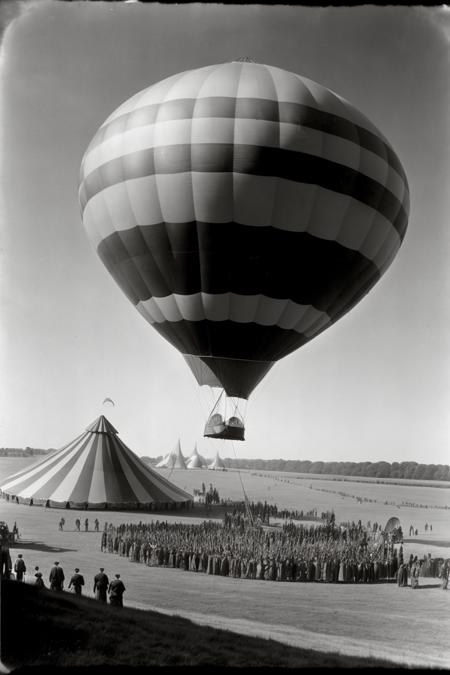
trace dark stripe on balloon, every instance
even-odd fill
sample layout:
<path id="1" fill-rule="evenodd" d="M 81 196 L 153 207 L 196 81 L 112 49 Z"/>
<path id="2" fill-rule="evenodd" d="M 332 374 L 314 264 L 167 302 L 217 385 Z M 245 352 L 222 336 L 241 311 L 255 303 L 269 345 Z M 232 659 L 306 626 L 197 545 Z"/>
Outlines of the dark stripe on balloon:
<path id="1" fill-rule="evenodd" d="M 200 292 L 214 294 L 231 292 L 242 295 L 262 295 L 277 299 L 290 299 L 298 304 L 311 305 L 321 311 L 328 311 L 336 296 L 346 287 L 352 292 L 362 270 L 375 284 L 383 271 L 362 255 L 335 242 L 317 238 L 307 233 L 290 232 L 268 227 L 244 226 L 234 222 L 221 225 L 193 222 L 181 224 L 160 224 L 112 233 L 98 245 L 97 252 L 103 263 L 130 300 L 135 305 L 152 297 L 166 297 L 173 294 L 190 295 Z"/>
<path id="2" fill-rule="evenodd" d="M 201 358 L 216 375 L 228 395 L 248 398 L 253 390 L 268 371 L 274 362 L 296 350 L 324 330 L 331 324 L 323 326 L 313 335 L 307 336 L 291 330 L 286 330 L 276 326 L 267 327 L 254 324 L 246 324 L 229 321 L 221 322 L 206 321 L 198 322 L 179 321 L 152 324 L 157 331 L 182 353 L 193 353 Z M 358 290 L 352 295 L 346 291 L 345 295 L 340 296 L 340 312 L 334 315 L 331 323 L 335 322 L 354 306 L 370 289 L 374 282 L 362 273 L 360 277 Z M 189 352 L 189 337 L 191 330 L 189 324 L 195 326 L 198 336 L 202 336 L 204 344 L 209 346 L 209 353 L 212 357 L 205 356 L 205 352 Z"/>
<path id="3" fill-rule="evenodd" d="M 88 149 L 88 153 L 106 139 L 126 131 L 158 122 L 172 121 L 186 119 L 223 118 L 250 119 L 295 124 L 333 135 L 355 143 L 386 160 L 389 164 L 402 178 L 406 183 L 406 177 L 402 166 L 393 149 L 374 133 L 343 117 L 299 103 L 254 98 L 206 97 L 207 98 L 173 100 L 152 104 L 121 115 L 99 129 Z M 353 108 L 349 107 L 349 114 Z"/>
<path id="4" fill-rule="evenodd" d="M 331 317 L 331 322 L 322 327 L 315 334 L 306 335 L 276 326 L 266 326 L 254 323 L 242 323 L 229 320 L 223 321 L 202 320 L 193 322 L 184 320 L 173 322 L 152 323 L 152 326 L 180 352 L 200 356 L 213 356 L 220 358 L 267 362 L 277 361 L 306 343 L 344 315 L 367 293 L 376 281 L 362 271 L 359 277 L 359 286 L 351 291 L 346 291 L 342 294 L 336 293 L 337 297 L 333 306 L 327 309 Z M 196 346 L 191 342 L 190 335 L 194 329 L 196 334 Z"/>
<path id="5" fill-rule="evenodd" d="M 305 344 L 340 318 L 362 299 L 377 281 L 378 277 L 374 278 L 369 264 L 355 270 L 354 278 L 347 287 L 336 287 L 329 300 L 331 304 L 326 311 L 331 317 L 330 323 L 322 326 L 314 333 L 303 335 L 293 330 L 288 330 L 275 326 L 264 326 L 253 323 L 242 323 L 231 321 L 167 321 L 151 325 L 180 352 L 200 356 L 214 372 L 229 395 L 247 398 L 270 367 L 270 363 L 279 360 Z M 195 332 L 195 342 L 190 338 Z M 251 367 L 247 367 L 247 361 Z"/>
<path id="6" fill-rule="evenodd" d="M 184 320 L 175 322 L 167 321 L 151 325 L 180 352 L 200 356 L 242 361 L 273 362 L 308 342 L 309 338 L 295 331 L 283 329 L 277 326 L 264 326 L 253 323 L 240 323 L 229 320 L 216 322 L 207 320 L 192 322 Z M 195 329 L 200 348 L 196 349 L 191 343 L 189 338 L 191 327 Z"/>
<path id="7" fill-rule="evenodd" d="M 126 181 L 153 175 L 191 172 L 237 173 L 264 176 L 274 176 L 301 183 L 317 185 L 337 193 L 347 195 L 376 210 L 392 223 L 401 238 L 406 230 L 407 214 L 403 206 L 395 196 L 380 183 L 350 168 L 323 158 L 298 152 L 259 146 L 224 144 L 206 144 L 184 144 L 160 147 L 137 151 L 109 161 L 91 172 L 83 183 L 80 195 L 81 204 L 83 209 L 88 201 L 96 194 L 108 187 Z"/>

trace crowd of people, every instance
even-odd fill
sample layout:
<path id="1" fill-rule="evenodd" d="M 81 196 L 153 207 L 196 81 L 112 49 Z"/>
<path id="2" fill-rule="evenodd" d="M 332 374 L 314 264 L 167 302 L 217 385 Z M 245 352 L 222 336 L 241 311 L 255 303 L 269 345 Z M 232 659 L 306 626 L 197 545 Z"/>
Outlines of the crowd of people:
<path id="1" fill-rule="evenodd" d="M 223 522 L 206 521 L 198 525 L 156 521 L 149 523 L 106 525 L 101 538 L 101 551 L 127 557 L 131 561 L 148 565 L 172 567 L 195 572 L 243 578 L 281 581 L 367 583 L 398 579 L 399 568 L 402 568 L 402 581 L 418 577 L 423 562 L 411 557 L 406 563 L 403 559 L 403 548 L 395 546 L 391 536 L 381 539 L 360 523 L 348 523 L 345 527 L 331 522 L 313 525 L 286 523 L 280 528 L 272 528 L 257 524 L 237 509 L 234 513 L 225 514 Z"/>
<path id="2" fill-rule="evenodd" d="M 232 502 L 231 500 L 226 501 L 222 500 L 222 504 L 230 509 L 234 513 L 238 512 L 244 514 L 251 513 L 252 518 L 266 524 L 270 524 L 270 518 L 290 520 L 320 520 L 325 518 L 326 514 L 322 513 L 319 517 L 317 509 L 312 509 L 308 511 L 285 509 L 279 509 L 276 504 L 272 504 L 265 501 Z"/>
<path id="3" fill-rule="evenodd" d="M 317 514 L 317 509 L 310 512 L 281 510 L 265 502 L 234 502 L 225 513 L 222 522 L 207 520 L 200 524 L 172 523 L 157 520 L 147 523 L 104 524 L 100 545 L 101 551 L 125 557 L 134 562 L 152 566 L 170 567 L 192 572 L 239 578 L 289 582 L 367 583 L 396 581 L 399 587 L 418 588 L 419 577 L 441 577 L 443 589 L 447 589 L 450 570 L 450 560 L 436 559 L 429 554 L 421 560 L 411 554 L 408 561 L 403 560 L 402 536 L 401 527 L 386 534 L 379 523 L 345 522 L 336 525 L 334 511 Z M 118 573 L 111 582 L 102 567 L 93 579 L 93 593 L 98 601 L 107 602 L 108 594 L 111 605 L 122 606 L 125 587 Z M 5 575 L 23 583 L 27 571 L 23 555 L 19 553 L 13 566 L 9 561 Z M 64 591 L 65 575 L 57 560 L 48 575 L 49 588 L 53 591 Z M 86 582 L 77 566 L 68 582 L 67 589 L 81 596 Z M 36 566 L 32 573 L 36 587 L 47 588 L 42 572 Z M 280 526 L 269 526 L 269 517 L 277 517 L 285 520 Z M 81 531 L 81 520 L 77 517 L 74 522 L 76 531 Z M 100 532 L 99 521 L 95 517 L 93 531 Z M 59 530 L 64 530 L 65 520 L 63 516 L 58 523 Z M 89 522 L 87 517 L 84 521 L 84 530 L 89 531 Z M 312 521 L 321 518 L 320 522 L 301 523 L 309 517 Z M 427 523 L 424 530 L 432 532 L 432 525 Z M 411 524 L 409 534 L 418 533 Z M 18 538 L 17 523 L 14 528 Z"/>
<path id="4" fill-rule="evenodd" d="M 109 601 L 111 605 L 123 607 L 123 595 L 126 589 L 123 582 L 120 578 L 120 574 L 115 574 L 115 578 L 110 581 L 102 566 L 98 573 L 94 576 L 93 583 L 93 592 L 97 600 L 106 603 L 109 595 Z M 63 569 L 60 565 L 59 561 L 55 561 L 49 573 L 48 580 L 50 590 L 57 592 L 63 592 L 66 579 Z M 12 578 L 19 583 L 24 582 L 27 569 L 23 555 L 19 553 L 14 564 L 5 576 L 8 579 Z M 78 567 L 76 567 L 68 582 L 67 590 L 73 590 L 76 596 L 81 596 L 85 581 Z M 44 579 L 43 573 L 40 571 L 39 566 L 35 566 L 33 572 L 31 573 L 34 577 L 34 585 L 40 588 L 47 588 Z"/>
<path id="5" fill-rule="evenodd" d="M 337 495 L 343 498 L 352 498 L 360 504 L 367 503 L 376 503 L 383 504 L 386 506 L 391 506 L 399 509 L 402 507 L 406 507 L 426 509 L 443 509 L 448 510 L 450 506 L 442 504 L 425 504 L 406 501 L 397 502 L 392 500 L 381 500 L 370 497 L 366 495 L 363 496 L 339 490 L 334 490 L 327 488 L 315 486 L 311 483 L 308 487 L 312 490 Z"/>

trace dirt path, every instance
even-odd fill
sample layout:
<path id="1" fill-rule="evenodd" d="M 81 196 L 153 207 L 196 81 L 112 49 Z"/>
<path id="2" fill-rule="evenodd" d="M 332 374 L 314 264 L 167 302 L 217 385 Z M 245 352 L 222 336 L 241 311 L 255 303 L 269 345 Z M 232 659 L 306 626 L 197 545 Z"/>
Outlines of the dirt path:
<path id="1" fill-rule="evenodd" d="M 87 581 L 85 595 L 92 595 L 92 578 L 101 565 L 110 576 L 120 572 L 126 586 L 125 603 L 129 606 L 149 608 L 190 618 L 196 622 L 251 635 L 272 638 L 285 643 L 325 651 L 339 652 L 354 655 L 372 655 L 415 666 L 450 668 L 450 648 L 445 637 L 450 627 L 450 593 L 442 591 L 437 579 L 422 579 L 420 589 L 398 588 L 396 584 L 353 585 L 281 583 L 219 577 L 167 568 L 150 568 L 118 556 L 100 552 L 100 534 L 92 532 L 75 532 L 73 523 L 78 514 L 83 522 L 87 514 L 91 524 L 97 514 L 102 528 L 106 518 L 110 522 L 136 522 L 149 519 L 145 514 L 97 513 L 52 511 L 2 502 L 0 506 L 1 519 L 11 524 L 16 520 L 23 538 L 12 552 L 13 561 L 19 552 L 23 553 L 29 571 L 33 573 L 35 565 L 39 565 L 47 582 L 50 568 L 55 560 L 59 561 L 68 579 L 77 565 Z M 66 531 L 60 532 L 57 524 L 62 514 L 66 516 Z M 164 520 L 180 518 L 164 516 Z"/>

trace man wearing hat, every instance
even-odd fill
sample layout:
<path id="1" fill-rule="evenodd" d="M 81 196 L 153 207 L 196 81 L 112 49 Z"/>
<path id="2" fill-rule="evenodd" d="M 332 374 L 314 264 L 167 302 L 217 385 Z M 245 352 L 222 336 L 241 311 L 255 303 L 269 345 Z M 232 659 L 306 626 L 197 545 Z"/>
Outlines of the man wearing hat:
<path id="1" fill-rule="evenodd" d="M 73 576 L 71 577 L 68 588 L 70 589 L 73 586 L 75 594 L 80 595 L 82 594 L 82 586 L 84 586 L 84 580 L 83 576 L 79 573 L 79 568 L 75 568 L 74 572 L 75 572 Z"/>
<path id="2" fill-rule="evenodd" d="M 109 585 L 110 604 L 116 606 L 123 607 L 123 594 L 125 590 L 125 587 L 123 583 L 120 579 L 120 574 L 116 574 L 114 581 L 113 579 Z"/>
<path id="3" fill-rule="evenodd" d="M 54 566 L 51 570 L 49 575 L 50 589 L 56 591 L 63 591 L 63 583 L 65 578 L 64 573 L 61 567 L 59 567 L 59 562 L 55 560 Z"/>
<path id="4" fill-rule="evenodd" d="M 22 554 L 18 554 L 18 557 L 14 565 L 14 571 L 16 575 L 16 580 L 20 582 L 23 582 L 26 569 L 25 562 L 24 562 Z"/>
<path id="5" fill-rule="evenodd" d="M 99 573 L 95 575 L 94 580 L 94 588 L 93 590 L 96 596 L 96 599 L 103 602 L 107 602 L 107 591 L 109 583 L 108 576 L 104 573 L 104 569 L 105 568 L 101 567 Z"/>

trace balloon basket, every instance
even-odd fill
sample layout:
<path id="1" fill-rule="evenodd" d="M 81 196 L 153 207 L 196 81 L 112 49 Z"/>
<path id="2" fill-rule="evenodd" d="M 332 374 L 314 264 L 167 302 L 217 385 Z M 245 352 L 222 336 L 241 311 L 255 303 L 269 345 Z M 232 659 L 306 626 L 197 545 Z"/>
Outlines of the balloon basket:
<path id="1" fill-rule="evenodd" d="M 228 440 L 236 440 L 245 441 L 245 428 L 241 419 L 235 415 L 225 421 L 220 413 L 214 413 L 209 419 L 205 426 L 203 437 Z"/>

